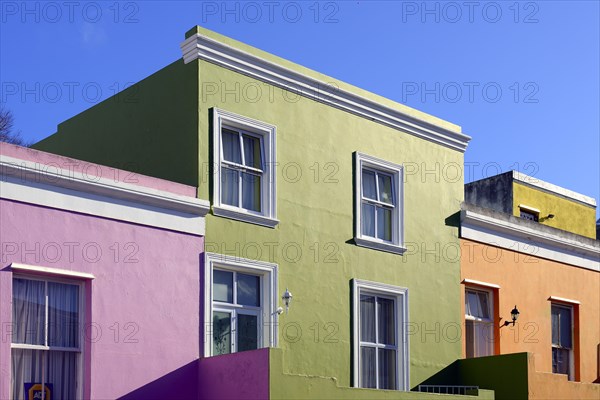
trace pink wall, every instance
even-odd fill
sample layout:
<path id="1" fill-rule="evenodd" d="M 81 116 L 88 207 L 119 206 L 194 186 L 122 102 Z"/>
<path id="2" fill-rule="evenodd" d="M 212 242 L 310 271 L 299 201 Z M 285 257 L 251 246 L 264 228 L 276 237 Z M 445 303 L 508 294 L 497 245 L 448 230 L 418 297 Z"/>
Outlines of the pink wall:
<path id="1" fill-rule="evenodd" d="M 200 354 L 199 332 L 200 262 L 203 250 L 203 237 L 196 236 L 26 204 L 2 199 L 0 203 L 0 323 L 3 338 L 0 343 L 0 398 L 9 398 L 10 376 L 10 335 L 6 333 L 11 321 L 11 285 L 12 273 L 8 267 L 12 262 L 92 273 L 96 277 L 86 285 L 87 297 L 86 326 L 90 327 L 86 344 L 85 379 L 85 397 L 108 399 L 122 397 L 131 398 L 197 398 L 197 360 Z"/>
<path id="2" fill-rule="evenodd" d="M 226 399 L 235 400 L 258 399 L 269 399 L 269 348 L 255 350 L 201 359 L 198 365 L 198 391 L 200 400 L 209 400 Z"/>

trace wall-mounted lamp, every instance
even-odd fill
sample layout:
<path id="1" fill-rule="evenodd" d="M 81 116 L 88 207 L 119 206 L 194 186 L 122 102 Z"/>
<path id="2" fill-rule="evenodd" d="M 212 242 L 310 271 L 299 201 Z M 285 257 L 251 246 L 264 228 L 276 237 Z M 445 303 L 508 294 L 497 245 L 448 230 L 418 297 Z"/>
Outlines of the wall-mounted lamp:
<path id="1" fill-rule="evenodd" d="M 555 217 L 555 215 L 551 213 L 549 214 L 548 215 L 546 218 L 548 219 L 551 219 Z"/>
<path id="2" fill-rule="evenodd" d="M 286 309 L 286 314 L 288 313 L 289 307 L 290 304 L 293 296 L 291 292 L 286 288 L 286 290 L 282 296 L 282 299 L 285 305 Z"/>
<path id="3" fill-rule="evenodd" d="M 504 326 L 507 326 L 511 324 L 511 322 L 513 326 L 515 325 L 516 321 L 517 320 L 520 313 L 516 305 L 515 306 L 511 312 L 511 317 L 512 321 L 506 321 L 504 322 Z"/>

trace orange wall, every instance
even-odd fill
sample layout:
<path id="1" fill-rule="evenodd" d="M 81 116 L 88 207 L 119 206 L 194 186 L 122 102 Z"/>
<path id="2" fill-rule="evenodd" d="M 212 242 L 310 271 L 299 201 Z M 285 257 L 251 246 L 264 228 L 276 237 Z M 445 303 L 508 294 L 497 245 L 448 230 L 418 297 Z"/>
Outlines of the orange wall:
<path id="1" fill-rule="evenodd" d="M 593 271 L 526 255 L 461 238 L 461 280 L 470 279 L 499 285 L 500 289 L 494 291 L 497 326 L 495 338 L 501 338 L 495 347 L 499 354 L 522 352 L 534 353 L 536 369 L 541 372 L 552 372 L 551 343 L 551 302 L 547 299 L 552 296 L 575 300 L 581 303 L 575 310 L 575 317 L 583 327 L 579 330 L 576 321 L 575 338 L 579 336 L 579 343 L 575 340 L 575 352 L 576 357 L 575 378 L 583 382 L 592 382 L 599 378 L 600 310 L 600 273 Z M 516 304 L 521 314 L 515 326 L 499 327 L 506 319 L 510 319 L 510 312 Z M 464 284 L 462 298 L 462 311 L 464 316 Z M 463 357 L 465 350 L 465 339 L 463 334 Z"/>

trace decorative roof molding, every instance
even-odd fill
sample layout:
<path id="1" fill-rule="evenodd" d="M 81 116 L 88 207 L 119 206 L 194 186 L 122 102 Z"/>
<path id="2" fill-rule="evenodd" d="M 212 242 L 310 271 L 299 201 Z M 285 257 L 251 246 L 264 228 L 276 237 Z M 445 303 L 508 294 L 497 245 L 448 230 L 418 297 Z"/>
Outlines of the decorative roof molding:
<path id="1" fill-rule="evenodd" d="M 187 38 L 180 46 L 183 54 L 183 59 L 186 64 L 198 59 L 205 60 L 234 71 L 302 95 L 314 100 L 402 131 L 426 140 L 448 147 L 461 152 L 465 151 L 468 143 L 471 138 L 467 135 L 406 114 L 396 109 L 384 105 L 344 89 L 327 90 L 332 86 L 326 82 L 313 78 L 239 49 L 225 44 L 201 34 L 197 33 Z"/>
<path id="2" fill-rule="evenodd" d="M 41 163 L 0 155 L 0 194 L 2 198 L 82 213 L 195 234 L 204 235 L 204 217 L 211 207 L 208 201 L 155 189 L 100 177 L 92 177 L 86 180 L 82 175 L 57 167 L 49 168 Z"/>
<path id="3" fill-rule="evenodd" d="M 548 182 L 543 181 L 537 178 L 527 175 L 515 170 L 512 171 L 513 180 L 555 194 L 557 194 L 565 198 L 572 200 L 577 201 L 589 206 L 596 207 L 597 204 L 595 199 L 591 197 L 563 188 Z"/>
<path id="4" fill-rule="evenodd" d="M 600 245 L 590 243 L 599 243 L 588 238 L 581 237 L 581 242 L 575 239 L 578 235 L 571 234 L 563 236 L 540 230 L 528 226 L 520 220 L 516 223 L 512 221 L 498 218 L 469 210 L 463 209 L 461 213 L 461 237 L 522 253 L 526 253 L 533 257 L 544 258 L 600 272 Z"/>

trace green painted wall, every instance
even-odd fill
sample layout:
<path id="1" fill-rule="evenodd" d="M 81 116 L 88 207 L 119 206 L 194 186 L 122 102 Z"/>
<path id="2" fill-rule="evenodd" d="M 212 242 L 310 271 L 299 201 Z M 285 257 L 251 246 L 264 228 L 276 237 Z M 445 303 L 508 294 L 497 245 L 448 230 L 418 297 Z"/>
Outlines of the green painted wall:
<path id="1" fill-rule="evenodd" d="M 270 399 L 353 399 L 360 400 L 364 399 L 381 400 L 434 400 L 442 398 L 446 400 L 465 400 L 469 399 L 494 400 L 494 391 L 480 389 L 477 396 L 451 395 L 443 395 L 414 392 L 404 392 L 343 387 L 338 380 L 326 377 L 311 375 L 294 375 L 283 373 L 284 365 L 282 361 L 282 352 L 278 349 L 270 349 Z"/>
<path id="2" fill-rule="evenodd" d="M 519 204 L 524 204 L 539 209 L 540 211 L 540 223 L 594 239 L 596 238 L 595 223 L 595 218 L 596 212 L 594 207 L 588 206 L 575 201 L 566 199 L 562 197 L 539 190 L 517 182 L 513 182 L 513 215 L 520 216 Z M 541 219 L 551 213 L 556 216 L 551 219 Z"/>
<path id="3" fill-rule="evenodd" d="M 35 144 L 33 148 L 54 153 L 195 186 L 198 181 L 197 171 L 198 155 L 196 150 L 198 146 L 198 115 L 197 111 L 198 81 L 197 64 L 185 65 L 181 59 L 112 97 L 58 125 L 57 133 Z"/>
<path id="4" fill-rule="evenodd" d="M 199 198 L 210 199 L 211 155 L 211 108 L 218 107 L 277 126 L 277 202 L 279 225 L 273 229 L 208 215 L 206 221 L 206 250 L 279 263 L 279 291 L 288 287 L 295 297 L 289 312 L 280 317 L 279 340 L 282 356 L 280 371 L 285 374 L 320 376 L 336 379 L 338 387 L 352 386 L 351 280 L 355 278 L 398 285 L 409 289 L 410 349 L 410 386 L 414 387 L 461 356 L 459 267 L 457 227 L 452 217 L 460 208 L 463 197 L 463 179 L 442 173 L 446 166 L 462 167 L 464 154 L 266 84 L 203 61 L 195 61 L 185 66 L 178 61 L 134 86 L 139 91 L 140 101 L 137 105 L 111 104 L 106 101 L 60 125 L 57 134 L 37 144 L 35 148 L 123 168 L 120 162 L 134 162 L 137 170 L 145 174 L 189 184 L 199 184 Z M 353 154 L 356 150 L 397 164 L 411 164 L 411 174 L 406 176 L 404 204 L 406 255 L 400 256 L 353 245 Z M 456 131 L 459 127 L 356 88 L 357 93 Z M 205 30 L 202 33 L 273 60 L 280 59 Z M 282 60 L 287 66 L 348 89 L 355 88 Z M 272 390 L 285 390 L 274 380 Z"/>
<path id="5" fill-rule="evenodd" d="M 460 333 L 456 330 L 461 322 L 457 228 L 446 225 L 445 220 L 459 210 L 463 195 L 463 181 L 448 182 L 440 175 L 419 173 L 407 177 L 405 189 L 405 236 L 415 254 L 401 256 L 360 247 L 350 243 L 353 237 L 353 152 L 358 151 L 396 163 L 425 163 L 431 170 L 436 163 L 442 166 L 451 163 L 463 166 L 463 154 L 303 97 L 298 98 L 279 89 L 204 61 L 200 61 L 200 160 L 209 160 L 210 109 L 217 107 L 277 126 L 277 160 L 280 164 L 277 179 L 279 226 L 271 229 L 208 215 L 206 250 L 256 258 L 256 246 L 262 250 L 260 260 L 277 262 L 280 268 L 279 283 L 282 293 L 287 286 L 294 296 L 290 313 L 281 315 L 279 334 L 284 373 L 336 377 L 340 386 L 351 386 L 352 363 L 351 310 L 351 279 L 356 278 L 408 287 L 411 328 L 417 332 L 410 337 L 411 387 L 417 384 L 461 356 Z M 205 199 L 209 192 L 208 179 L 203 179 L 199 193 Z M 338 261 L 327 263 L 324 259 L 333 251 Z M 262 95 L 243 91 L 261 87 Z M 277 244 L 274 257 L 270 253 L 271 243 Z M 299 259 L 290 261 L 296 257 L 296 249 L 302 250 Z M 201 165 L 201 177 L 209 176 Z M 425 255 L 424 248 L 436 253 Z M 423 327 L 431 332 L 422 336 Z M 334 331 L 333 335 L 326 341 L 327 334 Z M 302 333 L 297 341 L 298 326 Z M 318 165 L 319 176 L 314 175 Z"/>

